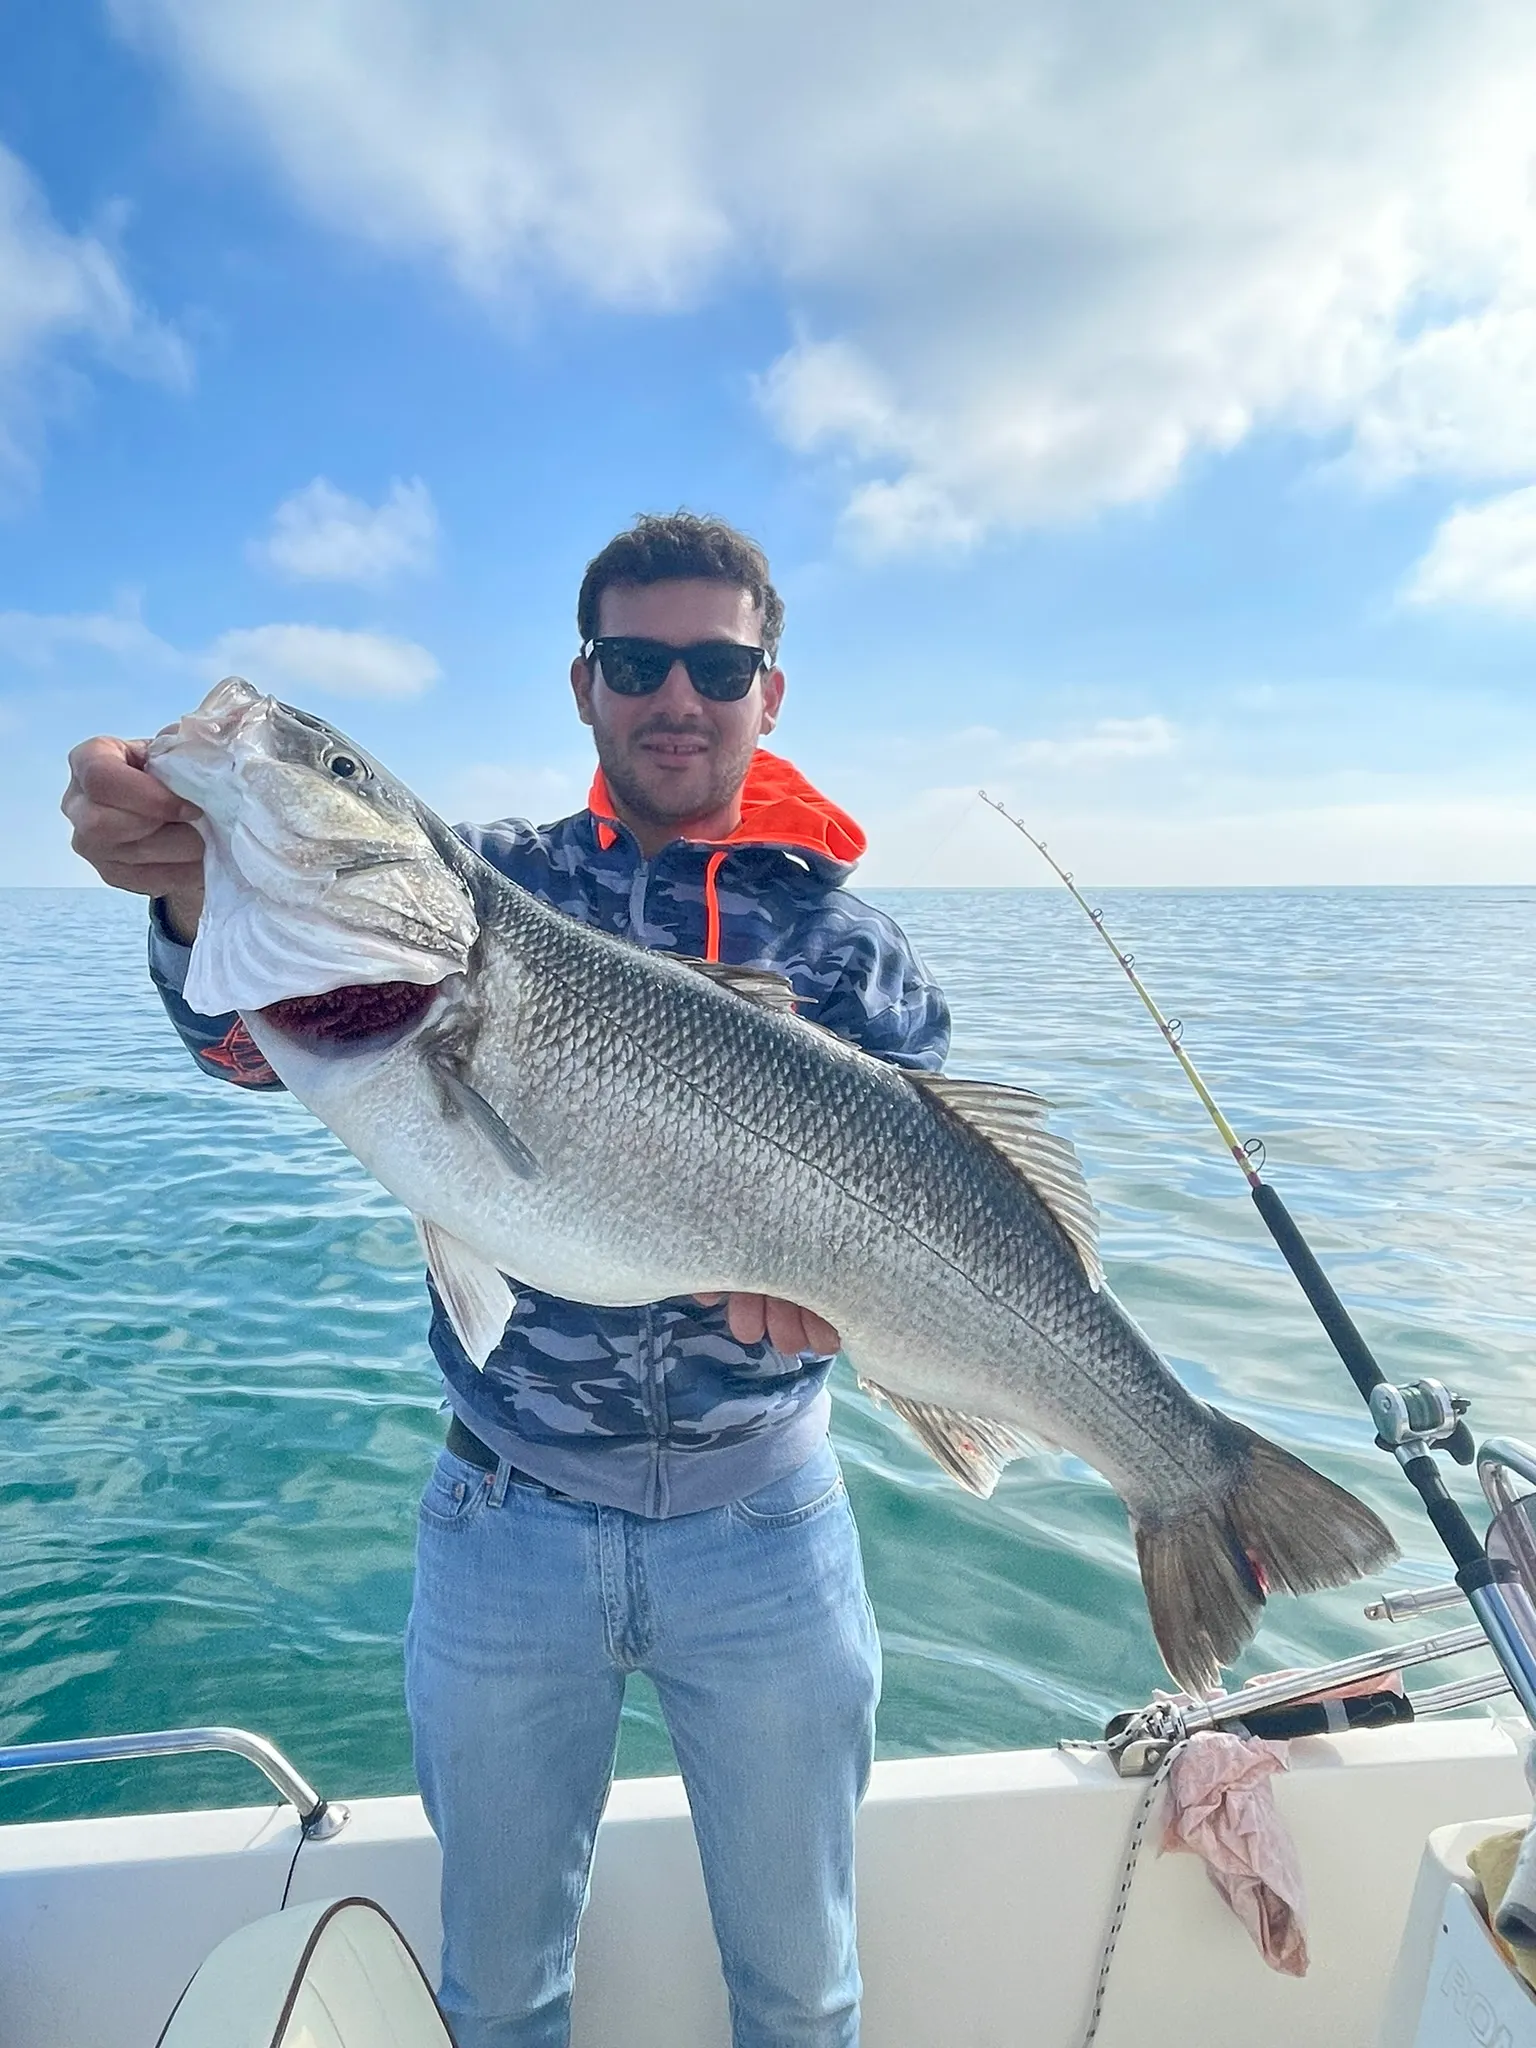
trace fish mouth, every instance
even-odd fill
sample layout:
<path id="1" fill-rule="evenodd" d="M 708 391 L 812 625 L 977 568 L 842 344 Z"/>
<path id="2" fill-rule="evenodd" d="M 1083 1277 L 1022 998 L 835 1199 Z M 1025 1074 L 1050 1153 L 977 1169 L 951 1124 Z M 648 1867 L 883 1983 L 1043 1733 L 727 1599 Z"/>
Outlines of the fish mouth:
<path id="1" fill-rule="evenodd" d="M 149 743 L 148 759 L 160 759 L 198 741 L 215 749 L 227 746 L 255 708 L 271 703 L 244 678 L 229 676 L 212 688 L 195 709 L 160 730 Z"/>
<path id="2" fill-rule="evenodd" d="M 263 1007 L 256 1013 L 263 1024 L 313 1051 L 383 1050 L 407 1037 L 439 999 L 441 985 L 394 981 L 344 986 L 321 994 L 289 998 Z"/>

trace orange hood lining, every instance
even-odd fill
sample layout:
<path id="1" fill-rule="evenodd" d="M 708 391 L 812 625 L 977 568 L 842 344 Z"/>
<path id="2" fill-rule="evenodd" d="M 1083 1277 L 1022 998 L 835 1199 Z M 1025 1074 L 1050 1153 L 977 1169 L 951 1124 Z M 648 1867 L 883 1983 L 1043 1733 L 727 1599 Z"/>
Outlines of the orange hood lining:
<path id="1" fill-rule="evenodd" d="M 866 850 L 866 835 L 850 816 L 821 793 L 790 762 L 761 747 L 755 751 L 742 788 L 740 824 L 722 841 L 695 842 L 713 847 L 705 873 L 706 961 L 720 960 L 721 922 L 717 888 L 718 873 L 732 847 L 767 846 L 816 855 L 844 868 L 852 866 Z M 602 768 L 596 769 L 588 800 L 600 847 L 609 848 L 617 838 L 617 816 Z"/>
<path id="2" fill-rule="evenodd" d="M 754 754 L 742 790 L 742 817 L 736 828 L 722 840 L 703 842 L 722 849 L 744 845 L 773 846 L 815 854 L 849 867 L 863 855 L 867 844 L 865 833 L 849 815 L 820 792 L 788 761 L 760 747 Z M 587 804 L 597 824 L 600 846 L 611 846 L 616 836 L 617 814 L 601 767 L 596 769 Z"/>

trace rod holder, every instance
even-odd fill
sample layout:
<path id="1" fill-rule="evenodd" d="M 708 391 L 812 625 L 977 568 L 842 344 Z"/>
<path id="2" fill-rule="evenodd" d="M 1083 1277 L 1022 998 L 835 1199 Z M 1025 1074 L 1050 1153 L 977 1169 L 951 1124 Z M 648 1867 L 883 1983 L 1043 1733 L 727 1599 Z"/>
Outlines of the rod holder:
<path id="1" fill-rule="evenodd" d="M 1388 1594 L 1365 1606 L 1363 1611 L 1365 1619 L 1374 1621 L 1397 1622 L 1428 1612 L 1461 1603 L 1467 1598 L 1463 1589 L 1455 1583 L 1448 1583 L 1416 1591 Z"/>

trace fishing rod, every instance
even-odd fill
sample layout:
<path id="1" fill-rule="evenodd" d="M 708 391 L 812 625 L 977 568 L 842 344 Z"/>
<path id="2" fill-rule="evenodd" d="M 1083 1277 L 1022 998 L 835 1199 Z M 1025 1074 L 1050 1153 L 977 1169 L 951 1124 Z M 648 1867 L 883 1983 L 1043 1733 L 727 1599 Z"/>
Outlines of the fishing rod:
<path id="1" fill-rule="evenodd" d="M 1067 888 L 1121 968 L 1197 1094 L 1249 1188 L 1251 1199 L 1371 1413 L 1378 1445 L 1398 1460 L 1455 1566 L 1455 1580 L 1477 1615 L 1528 1717 L 1536 1724 L 1536 1648 L 1525 1639 L 1499 1575 L 1464 1511 L 1447 1490 L 1432 1452 L 1441 1450 L 1463 1465 L 1472 1465 L 1477 1452 L 1464 1415 L 1470 1403 L 1430 1377 L 1399 1386 L 1386 1377 L 1278 1192 L 1261 1176 L 1266 1156 L 1262 1140 L 1242 1140 L 1221 1110 L 1182 1043 L 1182 1024 L 1165 1016 L 1136 969 L 1134 956 L 1125 952 L 1108 930 L 1102 911 L 1090 905 L 1070 873 L 1016 815 L 982 789 L 980 799 L 1024 836 Z"/>

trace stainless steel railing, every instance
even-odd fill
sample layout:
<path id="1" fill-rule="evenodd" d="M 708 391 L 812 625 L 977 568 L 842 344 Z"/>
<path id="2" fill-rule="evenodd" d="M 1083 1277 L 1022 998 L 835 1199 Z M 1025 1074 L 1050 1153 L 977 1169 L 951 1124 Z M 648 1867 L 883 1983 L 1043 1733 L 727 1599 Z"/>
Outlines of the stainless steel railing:
<path id="1" fill-rule="evenodd" d="M 1303 1672 L 1295 1672 L 1207 1700 L 1181 1704 L 1178 1712 L 1187 1732 L 1222 1726 L 1223 1721 L 1241 1719 L 1256 1712 L 1309 1697 L 1313 1692 L 1393 1673 L 1421 1664 L 1492 1647 L 1481 1626 L 1475 1624 L 1354 1656 Z"/>
<path id="2" fill-rule="evenodd" d="M 347 1823 L 348 1809 L 343 1803 L 326 1801 L 272 1743 L 263 1737 L 237 1728 L 213 1727 L 98 1737 L 0 1748 L 0 1772 L 191 1753 L 221 1752 L 241 1756 L 256 1766 L 297 1811 L 303 1833 L 310 1840 L 329 1840 Z"/>

